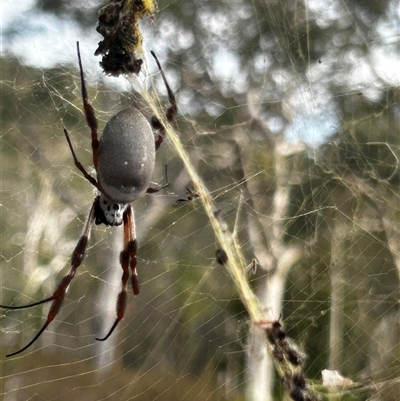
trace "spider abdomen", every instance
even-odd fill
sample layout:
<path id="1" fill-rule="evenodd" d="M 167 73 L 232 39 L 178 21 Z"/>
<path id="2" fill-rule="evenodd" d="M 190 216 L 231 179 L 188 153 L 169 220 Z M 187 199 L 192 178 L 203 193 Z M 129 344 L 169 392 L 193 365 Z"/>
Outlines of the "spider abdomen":
<path id="1" fill-rule="evenodd" d="M 130 107 L 118 113 L 108 122 L 100 139 L 99 144 L 97 173 L 98 181 L 105 195 L 111 200 L 117 203 L 124 204 L 129 203 L 133 201 L 144 194 L 149 186 L 151 178 L 153 173 L 155 161 L 155 148 L 154 135 L 151 126 L 144 116 L 135 107 Z"/>

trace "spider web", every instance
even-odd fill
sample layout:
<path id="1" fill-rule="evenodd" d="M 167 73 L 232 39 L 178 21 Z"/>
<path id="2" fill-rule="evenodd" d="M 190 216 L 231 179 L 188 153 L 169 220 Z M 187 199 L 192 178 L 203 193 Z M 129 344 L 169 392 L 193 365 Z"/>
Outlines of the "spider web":
<path id="1" fill-rule="evenodd" d="M 75 167 L 63 134 L 63 126 L 68 129 L 82 165 L 92 166 L 90 134 L 83 115 L 75 43 L 79 39 L 85 77 L 101 131 L 112 115 L 133 103 L 149 118 L 155 113 L 161 118 L 168 105 L 162 80 L 147 51 L 155 50 L 178 100 L 180 114 L 168 129 L 168 138 L 158 150 L 153 182 L 164 183 L 164 165 L 168 165 L 169 188 L 133 202 L 138 240 L 138 272 L 142 290 L 137 297 L 130 290 L 124 318 L 108 341 L 97 342 L 113 324 L 122 271 L 118 260 L 122 245 L 122 228 L 93 227 L 86 258 L 72 282 L 59 314 L 33 346 L 13 359 L 4 357 L 28 343 L 40 329 L 48 312 L 48 304 L 25 310 L 1 310 L 1 394 L 3 400 L 241 400 L 291 400 L 290 375 L 303 374 L 308 384 L 301 392 L 328 400 L 329 393 L 339 400 L 397 400 L 399 389 L 399 276 L 400 272 L 398 50 L 399 16 L 394 1 L 372 2 L 292 2 L 224 1 L 159 2 L 156 18 L 143 24 L 145 67 L 137 79 L 105 78 L 93 53 L 99 39 L 94 29 L 98 4 L 74 2 L 72 9 L 92 18 L 86 29 L 75 13 L 61 19 L 46 11 L 24 10 L 31 19 L 27 35 L 3 21 L 1 145 L 1 304 L 12 305 L 31 303 L 50 296 L 67 270 L 70 256 L 80 235 L 96 192 Z M 279 317 L 290 343 L 304 362 L 299 367 L 278 360 L 258 320 L 277 321 Z M 198 191 L 199 197 L 172 207 L 179 198 L 187 198 L 186 187 Z M 229 257 L 225 265 L 218 263 L 215 252 L 222 248 Z M 259 262 L 255 274 L 245 269 L 254 258 Z M 321 378 L 324 370 L 330 371 L 334 386 Z M 20 16 L 15 9 L 9 17 L 17 27 Z"/>

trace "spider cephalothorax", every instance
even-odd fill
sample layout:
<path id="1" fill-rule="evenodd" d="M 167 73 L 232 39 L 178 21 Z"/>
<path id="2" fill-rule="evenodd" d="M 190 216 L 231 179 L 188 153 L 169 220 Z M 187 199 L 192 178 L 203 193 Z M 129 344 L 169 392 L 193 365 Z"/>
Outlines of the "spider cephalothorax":
<path id="1" fill-rule="evenodd" d="M 134 294 L 139 294 L 139 285 L 136 269 L 137 260 L 136 255 L 137 247 L 133 209 L 130 203 L 147 193 L 157 192 L 168 185 L 168 183 L 157 188 L 151 188 L 150 184 L 155 162 L 155 153 L 163 141 L 165 134 L 165 129 L 156 117 L 152 117 L 150 124 L 139 110 L 133 107 L 129 107 L 113 116 L 107 124 L 100 139 L 98 139 L 97 124 L 93 108 L 88 99 L 78 42 L 77 49 L 80 72 L 84 112 L 91 134 L 94 167 L 97 174 L 97 179 L 88 173 L 79 161 L 76 155 L 70 139 L 68 131 L 63 129 L 76 166 L 87 180 L 98 189 L 99 193 L 94 200 L 87 219 L 83 233 L 71 256 L 71 266 L 69 272 L 63 278 L 55 291 L 50 297 L 31 304 L 20 306 L 0 306 L 7 309 L 21 309 L 35 306 L 52 301 L 46 321 L 34 338 L 20 350 L 7 355 L 12 356 L 24 351 L 34 343 L 57 315 L 68 287 L 84 258 L 89 239 L 92 224 L 104 224 L 110 226 L 118 226 L 123 224 L 123 248 L 120 259 L 121 266 L 123 270 L 122 287 L 117 300 L 117 318 L 105 337 L 96 339 L 102 341 L 108 338 L 124 315 L 126 300 L 127 285 L 130 270 L 132 287 Z M 151 52 L 155 59 L 164 82 L 167 89 L 170 106 L 166 113 L 167 120 L 171 121 L 175 116 L 177 109 L 175 97 L 169 86 L 157 57 Z"/>
<path id="2" fill-rule="evenodd" d="M 94 202 L 94 206 L 95 224 L 103 224 L 109 226 L 120 226 L 123 221 L 123 214 L 127 206 L 127 204 L 116 203 L 108 199 L 104 194 L 99 194 L 96 198 Z"/>

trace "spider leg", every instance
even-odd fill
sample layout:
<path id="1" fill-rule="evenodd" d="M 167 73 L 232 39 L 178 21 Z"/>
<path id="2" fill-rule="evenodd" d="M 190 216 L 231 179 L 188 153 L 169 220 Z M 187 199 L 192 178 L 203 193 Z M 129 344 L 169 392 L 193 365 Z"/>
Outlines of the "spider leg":
<path id="1" fill-rule="evenodd" d="M 89 101 L 85 82 L 81 58 L 79 44 L 79 40 L 77 43 L 77 51 L 80 71 L 81 85 L 82 97 L 85 114 L 87 123 L 91 130 L 92 143 L 93 161 L 94 166 L 97 172 L 99 142 L 97 132 L 97 122 L 94 111 L 93 107 Z"/>
<path id="2" fill-rule="evenodd" d="M 101 188 L 99 184 L 95 178 L 88 173 L 78 159 L 73 148 L 67 129 L 64 128 L 64 132 L 71 152 L 75 163 L 75 165 L 82 173 L 85 178 L 94 186 L 101 192 Z"/>
<path id="3" fill-rule="evenodd" d="M 95 338 L 99 341 L 104 341 L 108 339 L 113 332 L 119 322 L 123 317 L 126 309 L 127 291 L 127 284 L 129 277 L 129 267 L 131 268 L 132 274 L 132 287 L 135 295 L 139 293 L 139 282 L 137 277 L 136 268 L 137 261 L 136 254 L 137 247 L 133 211 L 131 205 L 128 205 L 123 215 L 124 229 L 124 247 L 122 253 L 121 251 L 120 260 L 121 266 L 123 270 L 122 281 L 122 287 L 117 299 L 117 306 L 116 308 L 117 316 L 112 326 L 104 338 Z"/>
<path id="4" fill-rule="evenodd" d="M 21 349 L 5 356 L 8 357 L 14 356 L 24 351 L 32 345 L 40 336 L 54 319 L 58 313 L 64 298 L 67 289 L 75 274 L 77 269 L 81 264 L 84 258 L 89 239 L 91 227 L 94 221 L 95 211 L 95 201 L 91 208 L 85 227 L 84 231 L 77 244 L 71 256 L 71 266 L 69 272 L 64 277 L 55 291 L 52 296 L 41 301 L 31 304 L 18 307 L 0 306 L 7 309 L 22 309 L 42 304 L 50 301 L 54 301 L 51 306 L 45 323 L 33 339 L 25 346 Z"/>
<path id="5" fill-rule="evenodd" d="M 169 122 L 173 120 L 177 112 L 177 105 L 175 96 L 167 80 L 160 63 L 157 57 L 153 51 L 150 51 L 156 62 L 158 67 L 167 90 L 170 106 L 166 112 L 166 117 Z M 163 141 L 165 136 L 165 129 L 157 117 L 153 116 L 151 119 L 151 124 L 154 130 L 158 132 L 158 137 L 155 142 L 155 147 L 157 151 Z"/>
<path id="6" fill-rule="evenodd" d="M 174 209 L 178 207 L 180 203 L 194 200 L 194 199 L 199 197 L 199 195 L 194 188 L 192 189 L 186 187 L 186 192 L 188 195 L 186 199 L 182 198 L 179 198 L 173 205 Z"/>
<path id="7" fill-rule="evenodd" d="M 20 306 L 16 306 L 0 305 L 0 309 L 1 308 L 12 310 L 26 309 L 32 307 L 37 306 L 39 305 L 50 301 L 53 300 L 53 296 L 50 297 L 45 299 L 37 302 L 25 305 Z"/>
<path id="8" fill-rule="evenodd" d="M 160 71 L 161 75 L 167 90 L 169 100 L 171 105 L 168 109 L 166 113 L 166 116 L 168 121 L 172 121 L 177 111 L 177 106 L 175 96 L 166 78 L 160 63 L 158 59 L 153 51 L 150 51 L 150 52 L 154 58 Z"/>
<path id="9" fill-rule="evenodd" d="M 139 282 L 136 269 L 137 261 L 137 245 L 135 225 L 133 208 L 129 205 L 127 212 L 127 223 L 125 227 L 124 226 L 125 232 L 125 236 L 128 236 L 128 240 L 127 249 L 129 257 L 131 273 L 132 273 L 131 282 L 134 295 L 139 294 L 140 290 Z"/>
<path id="10" fill-rule="evenodd" d="M 165 165 L 165 174 L 166 184 L 162 185 L 160 185 L 156 188 L 149 187 L 146 191 L 146 193 L 150 193 L 150 194 L 159 192 L 160 190 L 169 186 L 170 184 L 168 178 L 168 172 L 167 165 Z"/>
<path id="11" fill-rule="evenodd" d="M 180 205 L 178 204 L 189 201 L 189 199 L 180 198 L 176 200 L 173 205 L 174 208 L 176 208 Z"/>

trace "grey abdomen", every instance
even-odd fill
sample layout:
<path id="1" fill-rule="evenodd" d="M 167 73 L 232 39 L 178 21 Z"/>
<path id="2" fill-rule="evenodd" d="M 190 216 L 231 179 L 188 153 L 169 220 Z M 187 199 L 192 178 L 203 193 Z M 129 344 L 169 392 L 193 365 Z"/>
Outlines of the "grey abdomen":
<path id="1" fill-rule="evenodd" d="M 145 118 L 137 109 L 130 107 L 118 113 L 108 122 L 100 139 L 98 158 L 98 169 L 97 167 L 98 180 L 106 196 L 111 200 L 117 203 L 129 203 L 144 194 L 149 186 L 153 172 L 155 160 L 155 144 L 153 132 L 149 123 Z"/>

